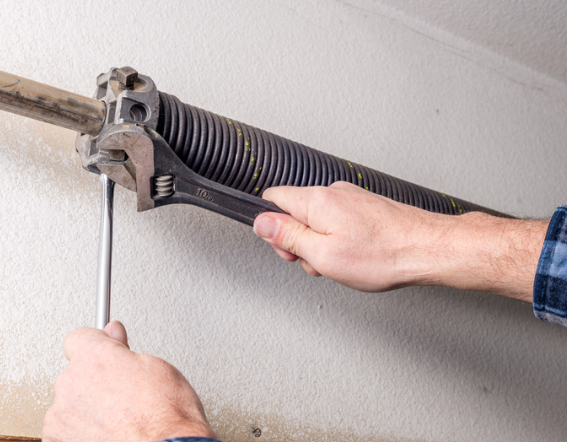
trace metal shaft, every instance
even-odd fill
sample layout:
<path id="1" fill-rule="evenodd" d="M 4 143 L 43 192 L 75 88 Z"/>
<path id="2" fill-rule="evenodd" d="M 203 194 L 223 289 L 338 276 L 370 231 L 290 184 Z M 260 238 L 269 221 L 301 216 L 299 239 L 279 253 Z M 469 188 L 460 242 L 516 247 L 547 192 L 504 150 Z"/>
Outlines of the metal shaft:
<path id="1" fill-rule="evenodd" d="M 103 329 L 110 320 L 111 273 L 112 259 L 113 208 L 114 188 L 114 182 L 104 174 L 100 174 L 100 182 L 102 189 L 102 198 L 100 228 L 98 256 L 97 289 L 95 328 Z"/>
<path id="2" fill-rule="evenodd" d="M 104 102 L 86 97 L 0 71 L 0 109 L 56 125 L 89 135 L 96 136 L 102 129 L 105 117 L 105 106 Z"/>

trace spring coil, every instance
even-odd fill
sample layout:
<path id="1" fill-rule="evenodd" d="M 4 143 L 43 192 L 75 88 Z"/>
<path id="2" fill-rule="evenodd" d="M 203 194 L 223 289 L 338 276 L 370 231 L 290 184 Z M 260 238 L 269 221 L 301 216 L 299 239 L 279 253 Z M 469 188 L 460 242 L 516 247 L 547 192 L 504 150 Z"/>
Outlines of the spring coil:
<path id="1" fill-rule="evenodd" d="M 302 186 L 327 186 L 337 181 L 347 181 L 380 195 L 433 212 L 449 214 L 460 214 L 471 211 L 481 211 L 497 214 L 489 209 L 422 187 L 343 159 L 316 150 L 273 134 L 183 103 L 174 96 L 160 92 L 160 110 L 157 131 L 186 165 L 201 176 L 226 186 L 254 195 L 261 195 L 264 190 L 270 187 L 283 185 Z"/>
<path id="2" fill-rule="evenodd" d="M 155 181 L 155 192 L 158 197 L 168 197 L 174 193 L 174 179 L 173 175 L 167 175 L 159 176 L 155 178 L 154 183 Z"/>

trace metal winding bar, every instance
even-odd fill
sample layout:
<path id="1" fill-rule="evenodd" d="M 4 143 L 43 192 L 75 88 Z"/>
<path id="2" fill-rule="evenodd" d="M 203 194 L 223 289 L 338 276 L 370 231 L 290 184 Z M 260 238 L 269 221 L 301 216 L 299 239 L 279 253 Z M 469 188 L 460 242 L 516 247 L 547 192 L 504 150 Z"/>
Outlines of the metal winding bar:
<path id="1" fill-rule="evenodd" d="M 0 109 L 76 131 L 82 133 L 95 136 L 101 131 L 105 118 L 105 102 L 86 97 L 14 75 L 0 71 Z"/>

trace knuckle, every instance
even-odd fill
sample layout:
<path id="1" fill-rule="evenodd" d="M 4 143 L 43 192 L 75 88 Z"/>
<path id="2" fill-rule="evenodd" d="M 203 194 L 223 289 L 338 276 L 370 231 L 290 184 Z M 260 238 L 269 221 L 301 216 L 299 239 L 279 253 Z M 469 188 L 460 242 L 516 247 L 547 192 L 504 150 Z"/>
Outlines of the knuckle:
<path id="1" fill-rule="evenodd" d="M 341 189 L 346 190 L 350 190 L 358 188 L 358 186 L 357 186 L 352 183 L 345 181 L 337 181 L 333 183 L 332 183 L 330 187 L 334 189 L 338 189 L 339 190 Z"/>
<path id="2" fill-rule="evenodd" d="M 165 373 L 171 371 L 171 365 L 162 359 L 152 355 L 146 354 L 138 354 L 136 356 L 143 367 L 150 371 L 154 371 L 160 373 Z"/>
<path id="3" fill-rule="evenodd" d="M 301 236 L 302 232 L 307 228 L 301 225 L 297 225 L 292 227 L 288 229 L 282 229 L 280 241 L 283 249 L 286 250 L 295 255 L 298 255 L 299 242 L 301 241 Z"/>
<path id="4" fill-rule="evenodd" d="M 152 355 L 144 353 L 136 354 L 136 358 L 140 364 L 140 365 L 145 367 L 154 365 L 155 364 L 155 360 L 159 358 Z"/>
<path id="5" fill-rule="evenodd" d="M 325 213 L 332 209 L 336 204 L 341 194 L 341 190 L 337 188 L 327 187 L 321 187 L 316 189 L 313 195 L 314 199 L 313 200 L 314 204 L 313 207 L 316 213 Z"/>
<path id="6" fill-rule="evenodd" d="M 313 189 L 313 196 L 314 200 L 320 203 L 323 203 L 327 201 L 332 194 L 334 190 L 327 187 L 318 187 Z"/>
<path id="7" fill-rule="evenodd" d="M 65 337 L 63 341 L 63 347 L 64 351 L 68 351 L 74 353 L 80 353 L 83 348 L 85 348 L 85 342 L 89 341 L 89 336 L 92 336 L 93 330 L 88 328 L 83 327 L 74 330 L 68 333 Z"/>
<path id="8" fill-rule="evenodd" d="M 302 267 L 310 276 L 315 276 L 313 277 L 320 276 L 319 272 L 307 261 L 301 258 L 300 263 Z"/>
<path id="9" fill-rule="evenodd" d="M 335 181 L 328 187 L 336 189 L 344 188 L 347 183 L 344 181 Z"/>
<path id="10" fill-rule="evenodd" d="M 318 272 L 313 267 L 309 265 L 307 269 L 306 270 L 309 275 L 315 277 L 320 276 Z"/>

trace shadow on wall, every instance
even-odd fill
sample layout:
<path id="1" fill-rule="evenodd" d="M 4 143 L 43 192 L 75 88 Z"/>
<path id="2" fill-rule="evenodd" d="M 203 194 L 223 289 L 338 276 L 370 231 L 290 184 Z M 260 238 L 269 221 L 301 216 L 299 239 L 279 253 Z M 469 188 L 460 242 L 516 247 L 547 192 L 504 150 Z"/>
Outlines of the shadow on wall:
<path id="1" fill-rule="evenodd" d="M 335 339 L 343 340 L 347 334 L 361 345 L 361 351 L 375 352 L 378 345 L 394 348 L 400 359 L 414 370 L 413 374 L 402 371 L 398 382 L 406 382 L 413 376 L 416 383 L 431 382 L 433 386 L 445 380 L 450 384 L 459 385 L 473 397 L 472 403 L 487 408 L 478 410 L 478 419 L 508 410 L 506 416 L 514 415 L 515 420 L 506 424 L 518 428 L 546 428 L 546 434 L 564 434 L 566 427 L 560 406 L 567 395 L 567 386 L 563 381 L 564 368 L 567 364 L 567 352 L 557 351 L 565 346 L 566 332 L 562 327 L 541 323 L 534 317 L 529 304 L 493 295 L 433 287 L 405 289 L 383 294 L 366 294 L 353 291 L 323 278 L 317 280 L 318 297 L 326 299 L 326 304 L 339 314 L 333 315 Z M 189 236 L 199 255 L 192 258 L 203 261 L 225 280 L 230 280 L 237 287 L 257 286 L 253 292 L 280 314 L 286 314 L 292 296 L 293 314 L 299 314 L 306 323 L 312 321 L 312 299 L 307 299 L 295 285 L 308 284 L 312 288 L 313 282 L 298 265 L 286 264 L 246 227 L 194 208 L 185 208 L 194 226 L 190 229 L 183 229 L 180 224 L 173 225 L 168 233 L 174 237 Z M 199 223 L 206 223 L 207 229 L 190 232 L 194 228 L 199 229 Z M 163 230 L 155 228 L 156 234 L 163 235 Z M 217 253 L 226 245 L 226 253 Z M 221 222 L 224 228 L 215 229 Z M 235 237 L 238 249 L 234 251 Z M 282 275 L 273 274 L 282 269 Z M 440 391 L 445 385 L 439 384 Z"/>

